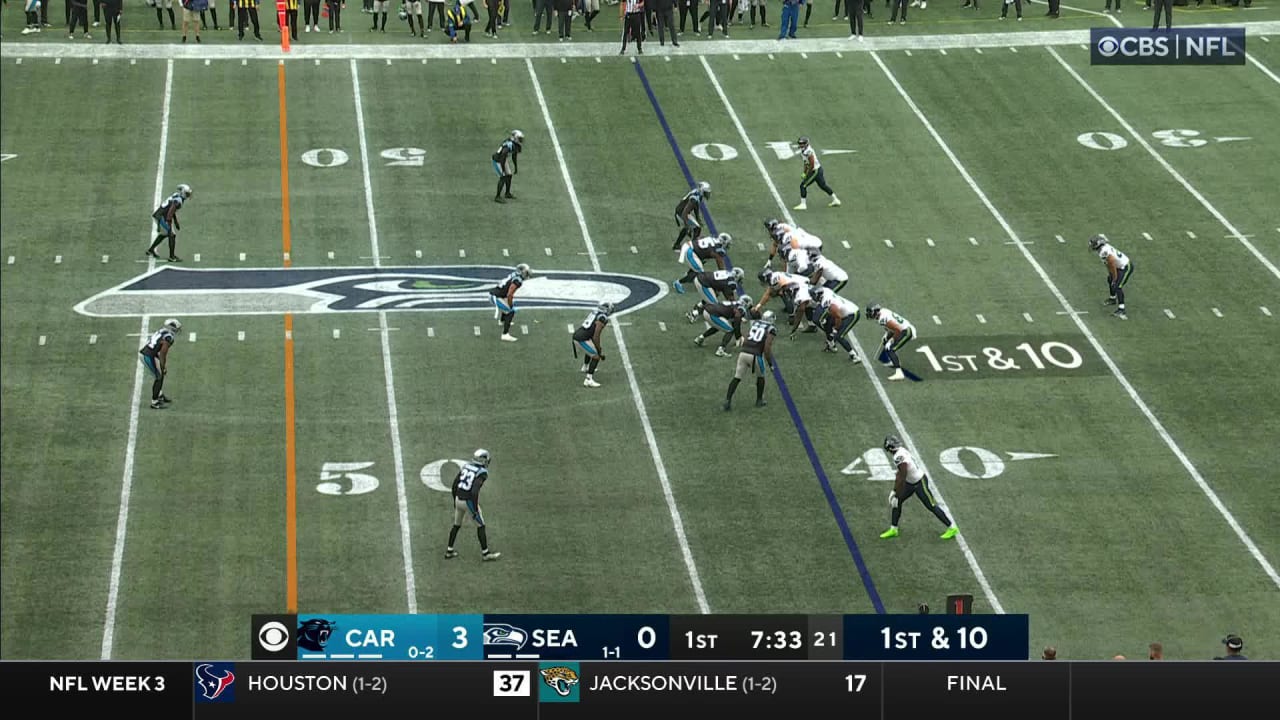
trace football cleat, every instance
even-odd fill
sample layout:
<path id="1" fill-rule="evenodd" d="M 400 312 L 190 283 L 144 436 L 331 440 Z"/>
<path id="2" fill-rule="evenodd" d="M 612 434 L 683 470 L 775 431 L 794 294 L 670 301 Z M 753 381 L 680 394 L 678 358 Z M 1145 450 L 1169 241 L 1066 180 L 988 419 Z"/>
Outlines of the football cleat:
<path id="1" fill-rule="evenodd" d="M 1115 297 L 1110 297 L 1104 302 L 1104 306 L 1116 305 L 1118 301 Z"/>
<path id="2" fill-rule="evenodd" d="M 958 533 L 958 527 L 952 525 L 943 533 L 939 537 L 944 540 L 948 540 L 954 538 Z"/>
<path id="3" fill-rule="evenodd" d="M 593 388 L 598 388 L 602 386 L 592 378 L 590 377 L 585 378 L 583 383 L 584 387 Z"/>
<path id="4" fill-rule="evenodd" d="M 894 538 L 899 536 L 899 529 L 895 527 L 891 527 L 878 536 L 882 539 L 889 539 Z"/>
<path id="5" fill-rule="evenodd" d="M 697 312 L 691 311 L 685 314 L 690 324 L 696 323 L 697 317 Z"/>
<path id="6" fill-rule="evenodd" d="M 1118 309 L 1112 313 L 1113 316 L 1118 318 L 1122 320 L 1127 320 L 1127 315 L 1126 310 L 1122 309 Z"/>
<path id="7" fill-rule="evenodd" d="M 704 336 L 700 334 L 693 339 L 693 344 L 699 347 L 703 346 L 705 340 Z"/>
<path id="8" fill-rule="evenodd" d="M 163 403 L 159 400 L 155 400 L 150 403 L 150 408 L 155 409 L 163 409 L 164 407 Z"/>
<path id="9" fill-rule="evenodd" d="M 841 206 L 841 202 L 837 197 L 833 195 L 831 201 L 828 203 L 828 207 L 837 207 Z"/>
<path id="10" fill-rule="evenodd" d="M 717 347 L 715 354 L 718 357 L 729 357 L 730 353 L 726 352 L 723 347 Z"/>
<path id="11" fill-rule="evenodd" d="M 500 336 L 500 340 L 507 342 L 517 342 L 519 339 L 513 336 L 508 333 L 505 333 Z"/>
<path id="12" fill-rule="evenodd" d="M 891 381 L 900 381 L 906 378 L 901 368 L 897 368 L 894 373 L 890 375 L 887 379 Z"/>
<path id="13" fill-rule="evenodd" d="M 851 350 L 848 354 L 849 360 L 854 364 L 859 364 L 863 361 L 855 350 Z"/>
<path id="14" fill-rule="evenodd" d="M 767 401 L 762 398 L 755 402 L 755 407 L 760 408 L 767 406 Z"/>
<path id="15" fill-rule="evenodd" d="M 807 200 L 802 199 L 799 204 L 793 207 L 793 210 L 802 211 L 807 209 Z"/>
<path id="16" fill-rule="evenodd" d="M 445 559 L 450 559 L 458 557 L 459 553 L 453 549 L 447 549 L 444 555 Z"/>
<path id="17" fill-rule="evenodd" d="M 488 551 L 483 553 L 482 560 L 485 561 L 496 561 L 501 557 L 501 553 L 496 551 Z"/>
<path id="18" fill-rule="evenodd" d="M 672 286 L 678 294 L 684 294 L 685 290 L 683 284 L 680 280 L 676 280 L 672 282 Z"/>

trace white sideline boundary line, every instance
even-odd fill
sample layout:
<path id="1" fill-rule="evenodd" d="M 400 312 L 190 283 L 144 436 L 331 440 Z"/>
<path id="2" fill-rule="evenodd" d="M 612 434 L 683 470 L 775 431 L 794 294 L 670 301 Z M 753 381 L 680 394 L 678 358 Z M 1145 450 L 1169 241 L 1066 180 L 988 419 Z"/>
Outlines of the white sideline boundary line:
<path id="1" fill-rule="evenodd" d="M 517 43 L 453 45 L 443 44 L 419 45 L 294 45 L 286 56 L 273 44 L 196 45 L 146 44 L 114 45 L 62 42 L 7 42 L 0 45 L 0 59 L 49 58 L 224 60 L 266 59 L 288 63 L 316 60 L 466 60 L 617 57 L 617 42 L 591 42 L 567 44 Z M 782 43 L 772 40 L 717 40 L 709 43 L 699 42 L 666 53 L 673 57 L 715 56 L 919 50 L 1035 47 L 1089 43 L 1089 30 L 1061 30 L 1055 31 L 889 36 L 868 36 L 861 42 L 845 38 L 806 38 Z M 1252 35 L 1280 35 L 1280 21 L 1220 23 L 1213 27 L 1245 28 Z M 619 57 L 617 61 L 630 63 L 631 59 Z"/>
<path id="2" fill-rule="evenodd" d="M 985 207 L 1006 233 L 1055 297 L 1132 400 L 1203 492 L 1277 587 L 1280 587 L 1280 576 L 1188 458 L 1117 366 L 1097 338 L 1074 310 L 1070 303 L 1023 243 L 1004 217 L 990 200 L 934 127 L 877 54 L 872 53 L 872 58 L 926 129 Z"/>
<path id="3" fill-rule="evenodd" d="M 396 482 L 398 511 L 408 613 L 417 614 L 416 581 L 412 558 L 412 548 L 402 448 L 386 311 L 378 311 L 382 358 Z M 382 266 L 369 166 L 369 160 L 361 89 L 356 61 L 351 59 L 350 64 L 354 95 L 364 194 L 373 263 L 375 268 Z"/>
<path id="4" fill-rule="evenodd" d="M 115 619 L 117 611 L 131 497 L 131 489 L 134 473 L 144 371 L 141 362 L 135 359 L 135 373 L 133 389 L 130 396 L 131 406 L 129 418 L 118 516 L 109 579 L 100 656 L 101 660 L 110 660 L 113 652 Z M 171 60 L 166 63 L 166 71 L 163 95 L 158 157 L 152 207 L 158 207 L 164 198 L 164 180 L 175 62 Z M 143 314 L 140 321 L 140 335 L 145 343 L 149 331 L 150 315 Z M 148 272 L 155 269 L 155 258 L 147 256 Z M 147 235 L 148 245 L 152 240 L 153 225 L 149 225 Z"/>
<path id="5" fill-rule="evenodd" d="M 1269 259 L 1214 206 L 1180 173 L 1161 155 L 1152 146 L 1141 134 L 1083 78 L 1052 48 L 1045 48 L 1049 53 L 1077 82 L 1087 92 L 1104 108 L 1147 153 L 1187 191 L 1216 219 L 1229 231 L 1229 236 L 1238 240 L 1273 276 L 1280 279 L 1280 269 Z"/>
<path id="6" fill-rule="evenodd" d="M 623 336 L 617 323 L 610 323 L 634 403 L 638 412 L 651 456 L 671 518 L 682 556 L 700 612 L 706 614 L 711 612 L 701 581 L 671 484 L 652 428 Z M 526 58 L 525 64 L 539 105 L 589 258 L 595 272 L 601 272 L 601 265 L 587 226 L 582 208 L 569 172 L 562 148 L 537 75 L 531 60 Z"/>
<path id="7" fill-rule="evenodd" d="M 726 95 L 710 65 L 703 56 L 700 60 L 715 90 L 776 203 L 788 223 L 794 225 L 795 221 L 750 139 L 741 121 Z M 888 413 L 900 437 L 907 446 L 917 451 L 914 455 L 924 472 L 929 473 L 922 456 L 906 429 L 901 418 L 872 365 L 876 363 L 865 354 L 858 339 L 851 333 L 848 337 L 864 360 L 861 365 L 870 379 L 883 406 Z M 962 532 L 957 534 L 956 538 L 964 556 L 980 586 L 988 603 L 996 613 L 1004 614 L 1005 610 L 993 590 Z M 941 505 L 947 505 L 936 482 L 933 490 Z M 951 518 L 958 528 L 960 524 L 951 510 Z"/>

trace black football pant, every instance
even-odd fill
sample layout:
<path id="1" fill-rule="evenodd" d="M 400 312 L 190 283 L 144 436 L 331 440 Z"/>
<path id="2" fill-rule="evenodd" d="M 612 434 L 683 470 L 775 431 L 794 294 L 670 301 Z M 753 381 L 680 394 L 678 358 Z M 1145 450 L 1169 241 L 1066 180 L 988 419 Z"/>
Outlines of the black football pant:
<path id="1" fill-rule="evenodd" d="M 1165 30 L 1171 29 L 1172 15 L 1172 0 L 1155 0 L 1152 30 L 1158 30 L 1160 23 L 1162 9 L 1165 17 Z"/>
<path id="2" fill-rule="evenodd" d="M 896 527 L 899 523 L 903 506 L 913 494 L 946 526 L 950 527 L 951 521 L 945 512 L 937 505 L 930 487 L 928 478 L 926 474 L 918 484 L 906 483 L 904 493 L 899 497 L 897 507 L 892 508 L 891 525 Z"/>

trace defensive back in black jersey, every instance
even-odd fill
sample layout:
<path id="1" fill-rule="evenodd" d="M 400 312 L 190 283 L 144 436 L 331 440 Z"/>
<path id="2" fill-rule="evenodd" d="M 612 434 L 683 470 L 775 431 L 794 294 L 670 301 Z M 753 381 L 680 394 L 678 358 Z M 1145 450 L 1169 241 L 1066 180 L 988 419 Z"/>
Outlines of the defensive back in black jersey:
<path id="1" fill-rule="evenodd" d="M 523 280 L 518 271 L 515 271 L 510 274 L 496 286 L 490 290 L 490 294 L 496 297 L 502 298 L 506 298 L 510 289 L 513 284 L 517 289 L 522 286 Z"/>
<path id="2" fill-rule="evenodd" d="M 595 334 L 595 322 L 600 321 L 606 325 L 608 322 L 608 315 L 597 309 L 593 309 L 587 317 L 575 331 L 572 338 L 576 341 L 589 341 L 594 340 Z"/>
<path id="3" fill-rule="evenodd" d="M 467 501 L 478 502 L 478 497 L 481 487 L 487 479 L 487 468 L 473 462 L 467 462 L 461 468 L 453 481 L 452 490 L 453 497 Z"/>
<path id="4" fill-rule="evenodd" d="M 743 352 L 758 356 L 764 354 L 765 343 L 768 336 L 777 334 L 777 328 L 771 323 L 757 320 L 752 322 L 749 330 L 744 337 Z"/>
<path id="5" fill-rule="evenodd" d="M 674 213 L 680 217 L 686 217 L 691 213 L 695 213 L 699 212 L 702 199 L 702 193 L 700 187 L 695 187 L 686 194 L 679 202 Z"/>
<path id="6" fill-rule="evenodd" d="M 744 311 L 741 305 L 736 302 L 730 303 L 703 303 L 704 310 L 709 314 L 726 320 L 733 328 L 735 332 L 740 332 L 740 324 L 744 316 Z"/>

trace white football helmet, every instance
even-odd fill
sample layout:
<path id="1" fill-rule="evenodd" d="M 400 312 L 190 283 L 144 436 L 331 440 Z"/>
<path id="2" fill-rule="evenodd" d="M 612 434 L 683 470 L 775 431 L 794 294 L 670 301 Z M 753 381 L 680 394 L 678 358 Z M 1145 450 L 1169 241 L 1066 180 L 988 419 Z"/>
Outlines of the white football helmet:
<path id="1" fill-rule="evenodd" d="M 612 315 L 615 309 L 614 303 L 606 301 L 602 301 L 597 306 L 597 311 L 607 315 Z"/>
<path id="2" fill-rule="evenodd" d="M 519 274 L 522 279 L 529 279 L 531 276 L 531 269 L 529 265 L 525 263 L 521 263 L 516 266 L 516 270 Z"/>
<path id="3" fill-rule="evenodd" d="M 485 449 L 477 449 L 473 454 L 473 461 L 477 464 L 483 467 L 488 467 L 490 463 L 491 457 L 489 451 Z"/>
<path id="4" fill-rule="evenodd" d="M 762 313 L 761 320 L 764 322 L 770 324 L 774 324 L 776 320 L 776 314 L 771 310 L 767 310 Z"/>
<path id="5" fill-rule="evenodd" d="M 712 190 L 709 182 L 705 181 L 699 181 L 698 188 L 700 193 L 704 199 L 710 196 Z"/>
<path id="6" fill-rule="evenodd" d="M 181 194 L 184 199 L 190 197 L 193 193 L 192 189 L 189 185 L 185 184 L 180 184 L 177 188 L 178 193 Z"/>
<path id="7" fill-rule="evenodd" d="M 516 129 L 511 132 L 511 139 L 518 143 L 522 143 L 524 139 L 524 133 L 520 130 Z"/>
<path id="8" fill-rule="evenodd" d="M 722 232 L 718 235 L 717 240 L 721 249 L 726 250 L 731 246 L 732 238 L 729 233 Z"/>
<path id="9" fill-rule="evenodd" d="M 163 326 L 175 334 L 181 333 L 182 325 L 180 321 L 174 318 L 165 320 Z"/>

